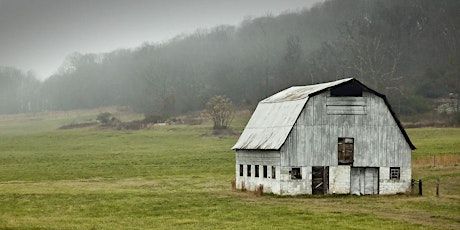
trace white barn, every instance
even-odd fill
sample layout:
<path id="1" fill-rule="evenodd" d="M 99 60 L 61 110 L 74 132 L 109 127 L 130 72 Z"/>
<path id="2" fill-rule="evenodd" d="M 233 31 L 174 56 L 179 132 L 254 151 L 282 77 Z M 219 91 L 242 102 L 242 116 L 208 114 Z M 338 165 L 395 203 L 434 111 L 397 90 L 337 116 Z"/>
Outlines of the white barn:
<path id="1" fill-rule="evenodd" d="M 255 190 L 263 184 L 263 192 L 284 195 L 316 194 L 394 194 L 409 191 L 411 183 L 411 151 L 415 148 L 389 104 L 385 96 L 369 88 L 354 78 L 349 78 L 336 81 L 313 85 L 291 87 L 261 101 L 258 105 L 239 139 L 232 149 L 236 151 L 236 189 Z"/>

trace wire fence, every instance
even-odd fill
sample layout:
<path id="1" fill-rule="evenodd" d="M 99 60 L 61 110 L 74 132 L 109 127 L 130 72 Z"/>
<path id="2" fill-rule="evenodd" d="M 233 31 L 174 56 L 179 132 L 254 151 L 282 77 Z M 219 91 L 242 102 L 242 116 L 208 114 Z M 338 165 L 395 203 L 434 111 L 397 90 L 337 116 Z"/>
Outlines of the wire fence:
<path id="1" fill-rule="evenodd" d="M 429 167 L 448 166 L 456 166 L 460 165 L 460 154 L 449 154 L 437 155 L 433 154 L 428 156 L 422 157 L 418 157 L 415 159 L 413 159 L 413 167 Z"/>

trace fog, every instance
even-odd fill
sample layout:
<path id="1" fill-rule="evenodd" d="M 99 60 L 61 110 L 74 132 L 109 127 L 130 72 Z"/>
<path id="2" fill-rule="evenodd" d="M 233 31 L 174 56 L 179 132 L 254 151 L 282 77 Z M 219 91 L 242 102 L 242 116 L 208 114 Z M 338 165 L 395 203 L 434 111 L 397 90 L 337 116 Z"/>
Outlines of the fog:
<path id="1" fill-rule="evenodd" d="M 21 17 L 10 12 L 21 12 L 25 5 L 2 1 L 0 15 L 16 22 L 17 27 L 0 19 L 2 30 L 2 64 L 11 67 L 0 67 L 0 113 L 25 113 L 41 111 L 97 108 L 107 106 L 120 106 L 165 118 L 203 109 L 207 101 L 215 95 L 225 95 L 238 107 L 252 108 L 262 99 L 293 85 L 307 85 L 349 77 L 353 77 L 380 93 L 386 94 L 395 112 L 405 116 L 445 117 L 446 121 L 460 123 L 458 96 L 460 87 L 460 0 L 431 1 L 421 0 L 406 1 L 394 0 L 329 0 L 308 8 L 279 13 L 285 9 L 274 1 L 272 6 L 279 6 L 270 15 L 260 10 L 251 17 L 247 17 L 258 4 L 252 3 L 243 7 L 242 1 L 237 3 L 195 1 L 193 7 L 174 1 L 165 5 L 154 2 L 135 5 L 118 3 L 119 8 L 103 7 L 104 1 L 94 2 L 90 1 L 26 5 L 32 13 Z M 23 70 L 36 66 L 49 66 L 51 76 L 43 81 L 37 81 L 36 74 Z M 52 11 L 40 10 L 44 6 Z"/>
<path id="2" fill-rule="evenodd" d="M 151 43 L 161 43 L 181 34 L 189 34 L 200 28 L 210 28 L 221 24 L 236 25 L 248 17 L 258 17 L 267 14 L 272 14 L 276 15 L 282 12 L 303 9 L 323 0 L 289 0 L 285 1 L 271 0 L 237 0 L 233 1 L 219 0 L 91 0 L 0 0 L 0 66 L 10 66 L 18 68 L 24 71 L 33 71 L 37 78 L 44 79 L 55 73 L 66 57 L 73 52 L 86 53 L 93 53 L 108 52 L 120 48 L 134 48 L 146 42 Z"/>

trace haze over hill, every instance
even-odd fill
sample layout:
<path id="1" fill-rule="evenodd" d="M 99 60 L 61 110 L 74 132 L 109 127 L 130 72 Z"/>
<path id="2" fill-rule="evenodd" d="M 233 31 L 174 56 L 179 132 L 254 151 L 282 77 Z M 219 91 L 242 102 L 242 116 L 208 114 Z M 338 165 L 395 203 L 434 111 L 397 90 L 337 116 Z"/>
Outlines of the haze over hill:
<path id="1" fill-rule="evenodd" d="M 130 0 L 42 0 L 38 1 L 28 0 L 0 0 L 0 62 L 0 66 L 10 66 L 19 68 L 25 71 L 31 70 L 37 78 L 44 79 L 56 72 L 66 56 L 74 52 L 87 53 L 95 53 L 108 52 L 121 48 L 133 48 L 139 46 L 144 42 L 157 43 L 165 42 L 180 34 L 189 34 L 200 28 L 210 28 L 222 24 L 235 26 L 246 17 L 257 17 L 270 13 L 276 15 L 288 10 L 300 10 L 322 0 L 288 0 L 284 1 L 272 0 L 237 0 L 233 1 L 215 0 Z"/>
<path id="2" fill-rule="evenodd" d="M 435 103 L 445 103 L 445 113 L 458 113 L 458 95 L 460 87 L 460 28 L 460 2 L 455 0 L 432 1 L 422 0 L 405 1 L 393 0 L 348 0 L 331 0 L 302 11 L 247 19 L 237 26 L 218 26 L 189 33 L 161 43 L 146 43 L 134 49 L 120 49 L 105 53 L 73 54 L 68 56 L 60 70 L 44 82 L 40 82 L 16 69 L 4 68 L 0 71 L 1 89 L 0 113 L 11 113 L 50 110 L 63 110 L 113 105 L 128 106 L 142 112 L 159 114 L 166 116 L 202 109 L 209 98 L 219 94 L 228 95 L 236 105 L 254 105 L 261 99 L 292 85 L 305 85 L 348 77 L 355 77 L 372 88 L 388 96 L 395 111 L 399 114 L 417 114 L 433 110 Z"/>

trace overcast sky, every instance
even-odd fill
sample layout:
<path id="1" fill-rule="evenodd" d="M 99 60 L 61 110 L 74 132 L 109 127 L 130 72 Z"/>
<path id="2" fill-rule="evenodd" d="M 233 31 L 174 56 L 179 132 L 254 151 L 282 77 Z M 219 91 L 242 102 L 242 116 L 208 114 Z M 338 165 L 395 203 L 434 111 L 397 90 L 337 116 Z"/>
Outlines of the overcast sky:
<path id="1" fill-rule="evenodd" d="M 0 66 L 11 66 L 27 71 L 32 70 L 39 79 L 47 78 L 57 70 L 67 56 L 73 52 L 88 53 L 96 53 L 107 52 L 120 48 L 135 48 L 145 42 L 155 43 L 164 42 L 182 33 L 191 33 L 200 28 L 209 28 L 219 25 L 237 25 L 247 17 L 254 17 L 263 16 L 269 13 L 275 15 L 288 11 L 297 11 L 325 0 L 0 0 Z"/>

